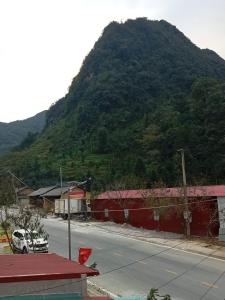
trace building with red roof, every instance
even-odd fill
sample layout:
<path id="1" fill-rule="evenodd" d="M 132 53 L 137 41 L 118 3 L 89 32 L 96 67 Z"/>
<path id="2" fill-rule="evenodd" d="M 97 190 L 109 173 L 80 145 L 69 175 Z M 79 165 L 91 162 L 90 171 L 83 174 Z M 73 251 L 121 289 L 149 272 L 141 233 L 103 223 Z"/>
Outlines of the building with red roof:
<path id="1" fill-rule="evenodd" d="M 0 296 L 15 296 L 32 295 L 53 294 L 74 293 L 83 297 L 87 297 L 87 277 L 99 275 L 98 271 L 79 264 L 77 262 L 71 261 L 55 254 L 29 254 L 27 255 L 18 254 L 14 255 L 0 255 Z"/>
<path id="2" fill-rule="evenodd" d="M 136 190 L 127 190 L 107 191 L 97 196 L 92 205 L 92 214 L 96 219 L 108 221 L 109 220 L 119 223 L 128 223 L 134 226 L 149 229 L 173 232 L 178 233 L 184 233 L 184 191 L 183 187 L 175 187 L 171 188 L 142 189 Z M 220 240 L 225 240 L 225 185 L 213 185 L 211 186 L 193 186 L 187 187 L 188 206 L 191 213 L 191 235 L 204 236 L 208 235 L 219 236 Z"/>

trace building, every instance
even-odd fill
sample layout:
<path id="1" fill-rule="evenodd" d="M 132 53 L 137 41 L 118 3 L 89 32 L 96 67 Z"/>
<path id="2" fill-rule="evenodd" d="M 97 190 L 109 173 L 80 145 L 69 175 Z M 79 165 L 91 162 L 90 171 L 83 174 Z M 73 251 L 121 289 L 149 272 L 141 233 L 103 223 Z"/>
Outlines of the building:
<path id="1" fill-rule="evenodd" d="M 48 212 L 55 212 L 55 206 L 56 200 L 60 200 L 59 199 L 63 200 L 68 199 L 68 193 L 70 193 L 70 197 L 72 201 L 72 199 L 86 200 L 84 201 L 83 201 L 85 206 L 86 206 L 86 202 L 85 201 L 87 200 L 89 205 L 90 199 L 90 192 L 85 191 L 84 189 L 75 185 L 76 186 L 66 186 L 60 187 L 56 186 L 52 186 L 41 188 L 33 192 L 29 195 L 30 199 L 30 203 L 34 206 L 41 208 Z"/>
<path id="2" fill-rule="evenodd" d="M 0 297 L 13 296 L 18 296 L 13 299 L 18 299 L 19 296 L 30 295 L 50 295 L 54 294 L 61 295 L 74 295 L 74 299 L 84 299 L 87 295 L 87 277 L 99 275 L 98 271 L 79 264 L 62 257 L 55 254 L 30 254 L 26 255 L 19 254 L 15 255 L 0 255 Z M 58 296 L 57 299 L 61 299 Z"/>
<path id="3" fill-rule="evenodd" d="M 30 200 L 30 205 L 36 207 L 43 208 L 44 201 L 43 199 L 43 195 L 52 190 L 56 188 L 55 184 L 54 186 L 51 186 L 39 188 L 39 189 L 34 191 L 28 195 Z"/>
<path id="4" fill-rule="evenodd" d="M 24 206 L 22 207 L 29 206 L 29 193 L 30 195 L 33 191 L 33 189 L 27 186 L 23 186 L 25 187 L 17 188 L 16 191 L 17 204 L 20 206 Z"/>
<path id="5" fill-rule="evenodd" d="M 134 226 L 148 229 L 180 233 L 184 233 L 184 228 L 185 224 L 184 217 L 184 199 L 183 188 L 178 187 L 172 188 L 164 188 L 140 190 L 107 191 L 99 195 L 92 203 L 92 215 L 97 219 L 106 221 L 109 220 L 119 223 L 128 223 Z M 199 236 L 219 236 L 220 240 L 224 240 L 225 234 L 225 185 L 213 186 L 197 186 L 187 187 L 188 207 L 191 213 L 190 226 L 192 235 Z"/>

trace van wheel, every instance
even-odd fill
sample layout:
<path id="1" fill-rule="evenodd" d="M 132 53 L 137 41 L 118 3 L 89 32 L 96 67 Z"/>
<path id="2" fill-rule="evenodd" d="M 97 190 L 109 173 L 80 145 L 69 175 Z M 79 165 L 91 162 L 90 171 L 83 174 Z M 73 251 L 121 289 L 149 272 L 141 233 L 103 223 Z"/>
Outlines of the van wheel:
<path id="1" fill-rule="evenodd" d="M 28 252 L 27 248 L 25 246 L 22 251 L 23 254 L 27 254 Z"/>

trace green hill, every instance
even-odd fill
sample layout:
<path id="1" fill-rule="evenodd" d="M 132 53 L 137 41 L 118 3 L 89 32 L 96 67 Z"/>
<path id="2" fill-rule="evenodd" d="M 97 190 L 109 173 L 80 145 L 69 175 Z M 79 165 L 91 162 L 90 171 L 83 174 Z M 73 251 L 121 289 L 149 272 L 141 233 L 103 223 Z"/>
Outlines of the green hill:
<path id="1" fill-rule="evenodd" d="M 141 185 L 175 185 L 181 183 L 181 169 L 179 148 L 184 148 L 186 161 L 188 183 L 215 183 L 224 182 L 225 178 L 224 126 L 225 100 L 224 95 L 225 83 L 225 61 L 212 51 L 198 48 L 174 26 L 165 21 L 149 21 L 145 17 L 123 23 L 112 22 L 104 30 L 102 35 L 84 61 L 80 71 L 73 81 L 66 96 L 55 103 L 47 113 L 47 124 L 43 132 L 31 146 L 26 145 L 0 161 L 2 167 L 10 165 L 16 174 L 31 184 L 39 185 L 58 181 L 58 166 L 62 166 L 64 178 L 68 180 L 77 179 L 90 174 L 94 179 L 94 188 L 99 190 L 114 182 L 135 188 Z"/>
<path id="2" fill-rule="evenodd" d="M 44 112 L 39 113 L 32 117 L 22 120 L 20 120 L 8 123 L 0 122 L 0 155 L 2 155 L 8 152 L 13 148 L 17 146 L 25 139 L 27 135 L 31 136 L 33 134 L 41 132 L 45 125 L 46 119 L 46 111 L 42 111 Z"/>

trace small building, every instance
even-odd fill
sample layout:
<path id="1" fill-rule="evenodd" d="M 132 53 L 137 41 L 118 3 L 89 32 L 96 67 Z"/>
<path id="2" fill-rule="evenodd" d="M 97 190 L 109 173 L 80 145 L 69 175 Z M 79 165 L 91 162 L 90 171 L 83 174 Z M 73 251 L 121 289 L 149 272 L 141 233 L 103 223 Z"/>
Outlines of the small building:
<path id="1" fill-rule="evenodd" d="M 29 196 L 33 191 L 33 189 L 27 186 L 23 186 L 25 187 L 18 188 L 17 187 L 16 192 L 17 204 L 20 206 L 24 206 L 22 207 L 29 206 Z"/>
<path id="2" fill-rule="evenodd" d="M 99 275 L 98 271 L 62 257 L 55 254 L 30 254 L 26 255 L 18 254 L 16 255 L 0 255 L 0 297 L 12 296 L 35 295 L 44 295 L 48 299 L 45 295 L 50 295 L 55 294 L 60 295 L 64 294 L 66 299 L 66 294 L 73 294 L 75 299 L 84 299 L 87 295 L 87 277 Z M 65 299 L 63 298 L 57 298 L 58 299 Z"/>
<path id="3" fill-rule="evenodd" d="M 30 203 L 31 205 L 36 207 L 43 208 L 44 201 L 43 200 L 43 195 L 48 192 L 56 188 L 55 184 L 54 186 L 51 186 L 39 188 L 39 189 L 34 191 L 28 195 L 30 200 Z"/>
<path id="4" fill-rule="evenodd" d="M 55 200 L 59 199 L 64 195 L 68 193 L 69 187 L 55 187 L 55 188 L 51 190 L 46 192 L 47 193 L 42 194 L 43 203 L 43 207 L 46 211 L 50 212 L 54 212 L 55 206 Z"/>
<path id="5" fill-rule="evenodd" d="M 136 227 L 142 227 L 148 229 L 180 233 L 184 233 L 185 222 L 184 217 L 184 196 L 182 187 L 176 187 L 172 188 L 164 188 L 137 190 L 107 191 L 98 195 L 96 199 L 92 202 L 92 214 L 94 218 L 105 221 L 110 220 L 119 223 L 128 223 Z M 225 234 L 225 185 L 215 186 L 197 186 L 187 187 L 188 206 L 190 213 L 190 227 L 192 235 L 201 236 L 219 236 L 219 240 L 224 240 Z"/>

